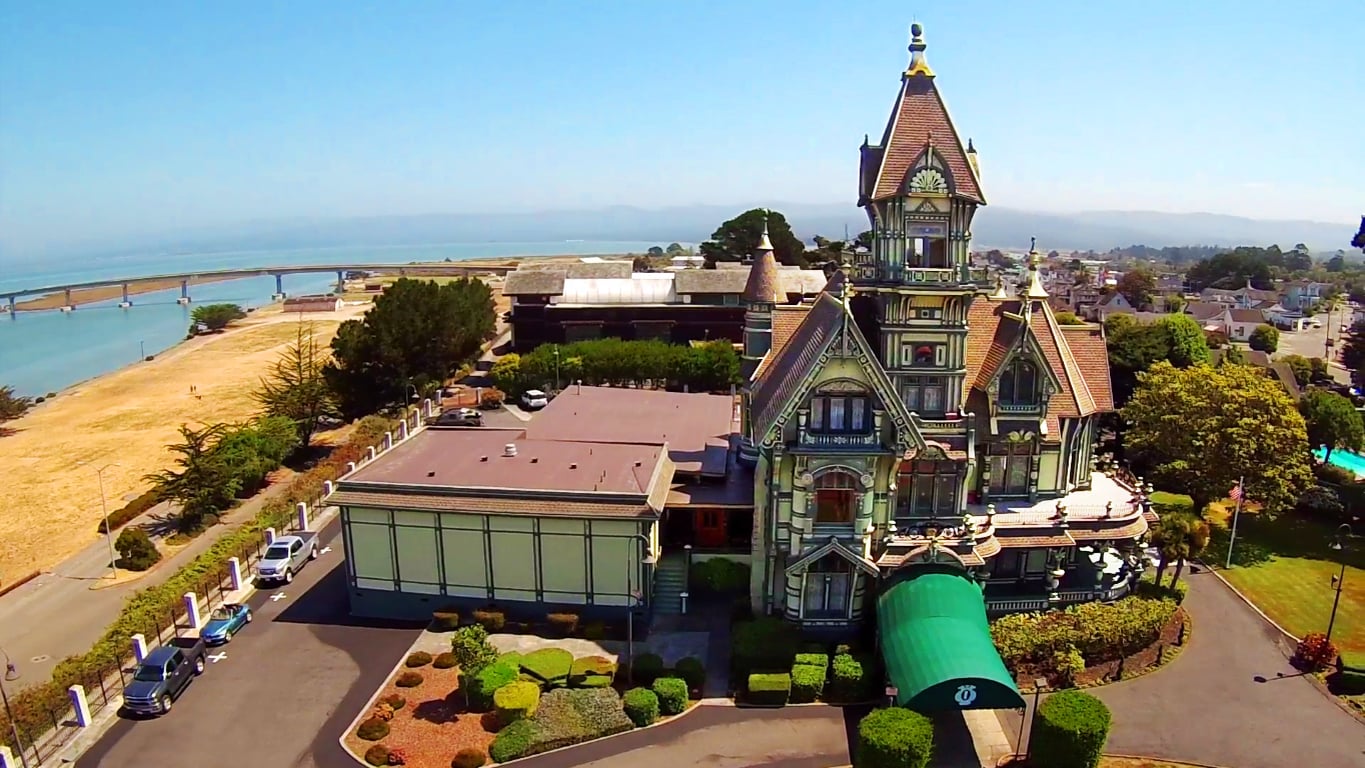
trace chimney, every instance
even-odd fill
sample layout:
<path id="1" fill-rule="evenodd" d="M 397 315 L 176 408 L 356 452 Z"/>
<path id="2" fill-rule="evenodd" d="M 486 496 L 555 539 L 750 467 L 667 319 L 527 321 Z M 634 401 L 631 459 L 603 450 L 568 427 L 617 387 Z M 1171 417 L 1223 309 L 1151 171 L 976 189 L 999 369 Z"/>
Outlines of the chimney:
<path id="1" fill-rule="evenodd" d="M 517 448 L 515 443 L 507 443 L 504 447 L 503 457 L 513 457 L 517 456 Z"/>

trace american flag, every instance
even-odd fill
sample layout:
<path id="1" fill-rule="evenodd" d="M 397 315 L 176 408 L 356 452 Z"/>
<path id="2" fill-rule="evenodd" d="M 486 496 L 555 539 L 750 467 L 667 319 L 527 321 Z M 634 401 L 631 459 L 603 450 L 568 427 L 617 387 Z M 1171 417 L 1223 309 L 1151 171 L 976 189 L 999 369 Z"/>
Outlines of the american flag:
<path id="1" fill-rule="evenodd" d="M 1242 484 L 1239 482 L 1237 486 L 1233 487 L 1229 494 L 1230 499 L 1240 502 L 1243 496 Z"/>

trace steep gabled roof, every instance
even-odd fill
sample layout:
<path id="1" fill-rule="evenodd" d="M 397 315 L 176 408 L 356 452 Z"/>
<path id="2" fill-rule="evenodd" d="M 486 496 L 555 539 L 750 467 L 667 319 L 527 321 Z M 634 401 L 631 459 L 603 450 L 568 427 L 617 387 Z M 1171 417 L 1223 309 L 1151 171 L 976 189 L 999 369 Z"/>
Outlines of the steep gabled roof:
<path id="1" fill-rule="evenodd" d="M 779 305 L 773 309 L 771 346 L 769 351 L 760 362 L 754 373 L 755 381 L 763 378 L 774 358 L 778 356 L 786 346 L 801 324 L 811 306 L 807 304 Z"/>
<path id="2" fill-rule="evenodd" d="M 1066 342 L 1075 358 L 1098 411 L 1107 412 L 1114 410 L 1112 387 L 1106 340 L 1104 335 L 1103 326 L 1088 324 L 1061 326 Z"/>

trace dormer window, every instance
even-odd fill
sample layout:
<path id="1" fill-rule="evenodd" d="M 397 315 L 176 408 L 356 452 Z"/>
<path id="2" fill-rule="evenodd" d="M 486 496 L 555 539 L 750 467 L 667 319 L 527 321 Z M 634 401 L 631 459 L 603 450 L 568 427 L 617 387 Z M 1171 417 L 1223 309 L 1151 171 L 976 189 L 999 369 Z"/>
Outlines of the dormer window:
<path id="1" fill-rule="evenodd" d="M 999 402 L 1003 405 L 1032 405 L 1037 404 L 1037 390 L 1038 368 L 1032 363 L 1021 359 L 1011 364 L 1002 374 L 999 389 Z"/>
<path id="2" fill-rule="evenodd" d="M 835 394 L 820 394 L 812 398 L 808 427 L 811 432 L 821 434 L 865 434 L 870 431 L 871 420 L 869 399 L 863 395 Z"/>

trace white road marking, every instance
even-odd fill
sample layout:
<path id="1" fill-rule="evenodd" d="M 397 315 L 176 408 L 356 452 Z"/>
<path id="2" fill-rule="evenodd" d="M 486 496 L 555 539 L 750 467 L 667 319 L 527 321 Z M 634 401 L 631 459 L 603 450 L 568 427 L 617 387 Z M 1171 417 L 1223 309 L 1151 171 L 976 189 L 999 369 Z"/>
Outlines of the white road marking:
<path id="1" fill-rule="evenodd" d="M 332 548 L 329 546 L 324 546 L 319 552 L 319 554 L 326 554 L 331 552 Z"/>
<path id="2" fill-rule="evenodd" d="M 209 655 L 207 657 L 211 662 L 216 663 L 226 658 L 227 654 L 225 651 L 221 651 L 215 654 Z"/>
<path id="3" fill-rule="evenodd" d="M 281 592 L 276 593 L 271 595 L 269 599 L 273 602 L 277 602 L 287 597 L 285 593 Z"/>

